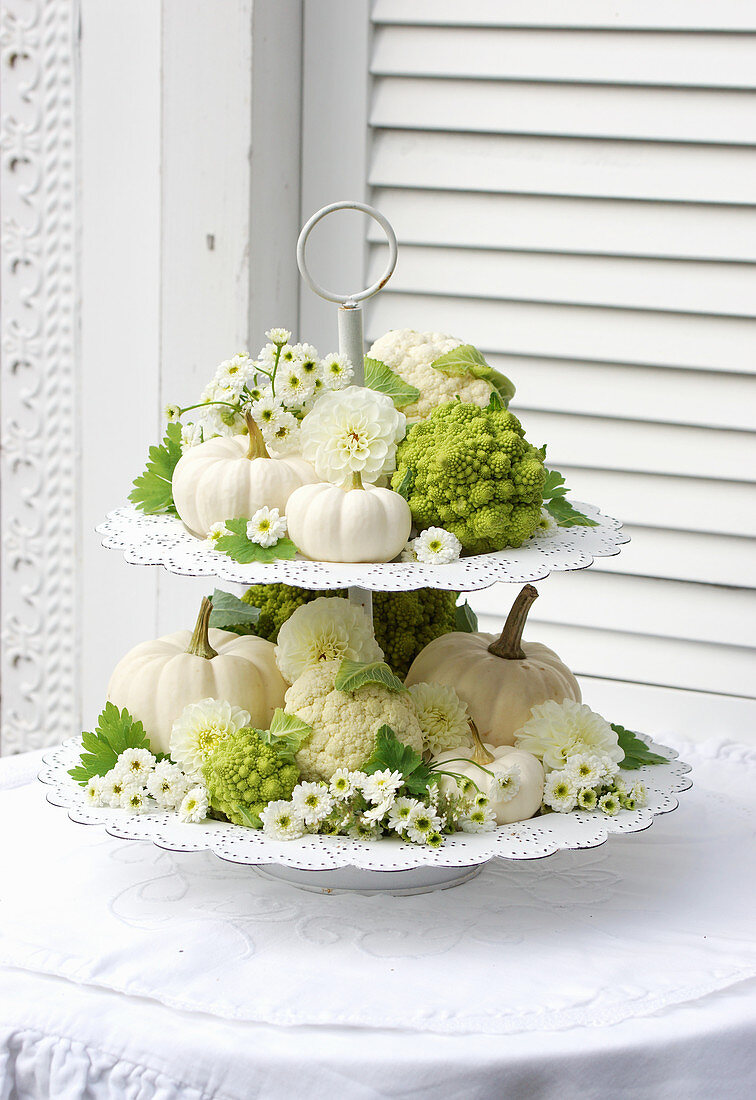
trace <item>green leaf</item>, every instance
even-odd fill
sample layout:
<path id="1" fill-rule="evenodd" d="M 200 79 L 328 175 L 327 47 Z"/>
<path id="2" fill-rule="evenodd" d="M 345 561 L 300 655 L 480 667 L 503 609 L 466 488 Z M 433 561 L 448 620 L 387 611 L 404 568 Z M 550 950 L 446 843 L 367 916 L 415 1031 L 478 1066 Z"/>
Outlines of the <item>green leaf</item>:
<path id="1" fill-rule="evenodd" d="M 248 807 L 240 803 L 233 803 L 233 811 L 241 818 L 245 826 L 258 829 L 262 828 L 262 821 L 258 815 L 250 811 Z"/>
<path id="2" fill-rule="evenodd" d="M 372 774 L 377 771 L 387 770 L 400 772 L 404 778 L 404 786 L 411 795 L 420 796 L 426 793 L 430 783 L 437 781 L 432 771 L 424 762 L 420 754 L 410 747 L 399 741 L 391 727 L 383 724 L 377 732 L 374 750 L 367 762 L 360 769 L 367 774 Z"/>
<path id="3" fill-rule="evenodd" d="M 125 708 L 121 711 L 112 703 L 108 702 L 99 717 L 95 732 L 82 732 L 82 752 L 79 765 L 67 773 L 77 782 L 84 786 L 93 776 L 103 776 L 115 766 L 118 756 L 128 748 L 150 748 L 149 741 L 141 721 L 134 719 Z"/>
<path id="4" fill-rule="evenodd" d="M 566 495 L 568 491 L 565 483 L 565 479 L 558 471 L 547 469 L 542 495 L 544 500 L 550 499 Z"/>
<path id="5" fill-rule="evenodd" d="M 129 499 L 139 509 L 148 514 L 169 513 L 176 514 L 172 490 L 172 478 L 174 470 L 181 456 L 181 423 L 172 423 L 167 425 L 166 433 L 162 445 L 149 447 L 149 458 L 144 472 L 134 482 L 134 488 L 129 495 Z"/>
<path id="6" fill-rule="evenodd" d="M 398 485 L 396 486 L 395 491 L 407 501 L 410 497 L 415 475 L 414 470 L 408 467 L 405 471 Z"/>
<path id="7" fill-rule="evenodd" d="M 611 728 L 617 733 L 619 746 L 626 755 L 620 765 L 620 769 L 635 770 L 644 765 L 655 765 L 669 763 L 668 759 L 651 751 L 643 741 L 634 733 L 617 724 L 612 723 Z"/>
<path id="8" fill-rule="evenodd" d="M 257 731 L 263 743 L 273 746 L 283 756 L 292 759 L 313 732 L 312 727 L 296 716 L 286 714 L 281 708 L 277 708 L 274 713 L 269 731 Z"/>
<path id="9" fill-rule="evenodd" d="M 419 399 L 420 391 L 405 381 L 383 362 L 366 356 L 364 360 L 365 385 L 369 388 L 389 396 L 398 409 L 414 403 Z"/>
<path id="10" fill-rule="evenodd" d="M 231 593 L 215 589 L 211 597 L 212 609 L 209 620 L 209 625 L 216 628 L 225 629 L 257 623 L 260 615 L 260 609 L 243 601 Z"/>
<path id="11" fill-rule="evenodd" d="M 506 408 L 505 404 L 497 390 L 493 389 L 490 394 L 489 403 L 487 407 L 488 411 L 499 411 Z"/>
<path id="12" fill-rule="evenodd" d="M 516 392 L 514 383 L 489 365 L 479 350 L 472 345 L 466 344 L 453 349 L 433 362 L 432 367 L 450 376 L 471 377 L 488 381 L 500 397 L 505 408 Z"/>
<path id="13" fill-rule="evenodd" d="M 455 608 L 455 630 L 458 632 L 472 633 L 478 631 L 478 620 L 476 615 L 466 600 L 465 602 Z"/>
<path id="14" fill-rule="evenodd" d="M 214 544 L 215 549 L 226 554 L 234 560 L 242 564 L 246 564 L 254 562 L 271 562 L 278 559 L 293 559 L 297 552 L 297 547 L 289 538 L 281 538 L 273 546 L 263 547 L 249 539 L 246 534 L 247 519 L 243 518 L 225 520 L 225 525 L 230 534 L 218 538 Z"/>
<path id="15" fill-rule="evenodd" d="M 545 482 L 542 494 L 545 508 L 557 522 L 559 526 L 565 527 L 584 526 L 598 526 L 598 522 L 590 519 L 574 507 L 570 501 L 566 499 L 567 489 L 564 477 L 556 470 L 547 470 Z"/>
<path id="16" fill-rule="evenodd" d="M 388 665 L 382 662 L 362 663 L 345 658 L 341 662 L 334 684 L 336 689 L 346 692 L 353 692 L 366 685 L 371 684 L 381 685 L 393 692 L 404 692 L 408 690 L 401 680 L 393 673 Z"/>

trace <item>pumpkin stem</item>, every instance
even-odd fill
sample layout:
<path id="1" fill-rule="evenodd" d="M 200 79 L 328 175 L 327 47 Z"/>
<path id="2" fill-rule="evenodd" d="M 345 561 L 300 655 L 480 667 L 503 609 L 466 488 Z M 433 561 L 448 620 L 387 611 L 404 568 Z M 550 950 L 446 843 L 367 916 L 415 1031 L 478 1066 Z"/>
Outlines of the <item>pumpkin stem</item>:
<path id="1" fill-rule="evenodd" d="M 483 743 L 476 725 L 474 721 L 470 718 L 469 725 L 473 740 L 473 753 L 472 760 L 477 764 L 482 766 L 494 762 L 495 758 L 486 748 Z"/>
<path id="2" fill-rule="evenodd" d="M 251 460 L 259 457 L 268 458 L 270 457 L 264 442 L 262 434 L 259 427 L 253 417 L 250 411 L 245 412 L 245 419 L 249 435 L 249 445 L 246 457 Z"/>
<path id="3" fill-rule="evenodd" d="M 523 587 L 513 604 L 499 638 L 489 645 L 488 651 L 498 657 L 510 660 L 523 660 L 526 656 L 521 644 L 523 631 L 530 607 L 539 594 L 533 585 L 528 584 Z"/>
<path id="4" fill-rule="evenodd" d="M 212 659 L 218 655 L 210 644 L 208 636 L 209 619 L 212 609 L 212 604 L 210 599 L 203 597 L 199 613 L 192 637 L 186 652 L 189 654 L 202 657 L 206 659 Z"/>
<path id="5" fill-rule="evenodd" d="M 347 492 L 355 489 L 364 489 L 364 488 L 360 471 L 353 471 L 351 485 L 349 486 Z"/>

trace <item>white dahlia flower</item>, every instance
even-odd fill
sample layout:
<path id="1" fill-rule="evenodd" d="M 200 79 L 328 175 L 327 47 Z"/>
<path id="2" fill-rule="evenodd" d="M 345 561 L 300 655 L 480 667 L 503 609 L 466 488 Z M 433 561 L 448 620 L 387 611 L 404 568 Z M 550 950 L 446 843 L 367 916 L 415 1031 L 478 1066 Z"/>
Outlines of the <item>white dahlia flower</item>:
<path id="1" fill-rule="evenodd" d="M 313 601 L 301 605 L 280 628 L 275 654 L 279 669 L 286 680 L 291 684 L 305 671 L 321 662 L 339 660 L 346 658 L 361 662 L 383 661 L 383 653 L 375 640 L 368 616 L 362 608 L 341 597 L 319 597 Z"/>
<path id="2" fill-rule="evenodd" d="M 353 474 L 359 474 L 364 483 L 374 483 L 380 476 L 395 470 L 396 445 L 405 436 L 406 419 L 403 413 L 397 411 L 389 397 L 361 386 L 349 386 L 342 390 L 326 392 L 303 419 L 300 434 L 303 457 L 313 465 L 319 477 L 338 485 L 347 484 Z"/>
<path id="3" fill-rule="evenodd" d="M 531 708 L 531 717 L 515 734 L 516 746 L 538 757 L 548 769 L 561 769 L 571 757 L 577 754 L 594 753 L 606 755 L 612 763 L 619 763 L 624 757 L 623 750 L 619 747 L 617 735 L 606 720 L 584 704 L 567 699 L 560 703 L 550 700 Z"/>
<path id="4" fill-rule="evenodd" d="M 472 746 L 472 741 L 469 725 L 469 717 L 466 705 L 461 701 L 452 687 L 434 683 L 418 683 L 410 686 L 409 691 L 416 709 L 423 736 L 423 747 L 434 756 L 441 752 L 461 746 Z"/>
<path id="5" fill-rule="evenodd" d="M 249 725 L 251 720 L 249 713 L 225 700 L 207 699 L 187 705 L 173 724 L 170 739 L 170 756 L 183 770 L 186 775 L 193 776 L 200 774 L 202 766 L 215 746 L 221 741 Z"/>

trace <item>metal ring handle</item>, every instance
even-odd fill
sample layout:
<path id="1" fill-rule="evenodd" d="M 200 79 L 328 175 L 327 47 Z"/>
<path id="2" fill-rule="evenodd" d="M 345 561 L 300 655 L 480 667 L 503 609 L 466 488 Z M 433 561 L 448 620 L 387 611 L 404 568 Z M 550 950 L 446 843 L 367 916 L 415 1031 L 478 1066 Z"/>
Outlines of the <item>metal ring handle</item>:
<path id="1" fill-rule="evenodd" d="M 384 215 L 369 205 L 355 201 L 344 200 L 330 204 L 317 211 L 306 223 L 301 230 L 297 244 L 297 261 L 302 278 L 312 290 L 324 299 L 346 305 L 352 305 L 357 302 L 371 297 L 383 288 L 395 269 L 398 251 L 396 236 L 391 225 Z M 351 209 L 360 211 L 369 215 L 382 227 L 386 235 L 389 247 L 389 262 L 383 275 L 369 288 L 353 294 L 339 294 L 328 291 L 315 281 L 310 274 L 305 261 L 305 248 L 310 233 L 316 224 L 329 213 L 343 209 Z"/>

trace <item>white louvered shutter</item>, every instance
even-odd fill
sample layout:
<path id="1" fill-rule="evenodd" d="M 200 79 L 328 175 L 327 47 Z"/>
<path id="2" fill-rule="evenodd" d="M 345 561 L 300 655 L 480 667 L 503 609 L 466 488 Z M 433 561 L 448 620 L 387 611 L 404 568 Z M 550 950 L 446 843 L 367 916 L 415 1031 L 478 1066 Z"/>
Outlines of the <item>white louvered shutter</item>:
<path id="1" fill-rule="evenodd" d="M 548 442 L 548 463 L 563 472 L 574 494 L 625 520 L 633 541 L 616 559 L 600 559 L 589 571 L 554 575 L 541 585 L 530 634 L 553 646 L 584 678 L 590 700 L 620 721 L 648 716 L 683 731 L 691 715 L 713 728 L 756 727 L 756 562 L 751 538 L 756 532 L 756 325 L 756 5 L 746 0 L 712 3 L 683 0 L 574 0 L 569 4 L 536 0 L 374 0 L 372 17 L 368 198 L 392 219 L 401 245 L 398 271 L 368 313 L 369 338 L 402 326 L 450 332 L 476 345 L 518 385 L 514 407 L 534 443 Z M 501 585 L 472 599 L 488 626 L 505 613 L 516 590 Z M 380 272 L 386 259 L 379 230 L 370 238 L 369 275 Z"/>

